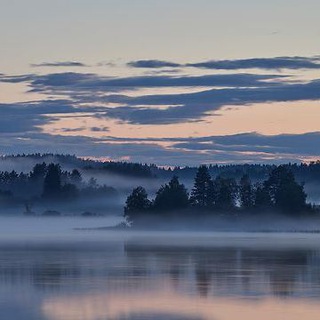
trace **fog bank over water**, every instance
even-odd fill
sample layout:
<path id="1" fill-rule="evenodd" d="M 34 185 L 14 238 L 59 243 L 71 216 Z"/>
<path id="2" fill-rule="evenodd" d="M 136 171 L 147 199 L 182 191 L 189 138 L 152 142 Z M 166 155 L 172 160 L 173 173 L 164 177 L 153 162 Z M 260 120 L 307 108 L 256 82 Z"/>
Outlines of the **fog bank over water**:
<path id="1" fill-rule="evenodd" d="M 92 232 L 78 231 L 75 229 L 88 228 L 95 228 L 107 226 L 112 226 L 118 223 L 123 219 L 119 216 L 110 216 L 89 218 L 71 217 L 44 217 L 4 216 L 0 218 L 0 244 L 14 242 L 12 243 L 29 242 L 42 243 L 43 241 L 48 242 L 58 242 L 62 243 L 65 241 L 86 241 L 92 239 L 101 237 L 101 232 L 100 234 Z"/>
<path id="2" fill-rule="evenodd" d="M 192 232 L 184 231 L 175 232 L 145 231 L 73 230 L 85 226 L 113 225 L 117 218 L 4 218 L 0 218 L 0 318 L 14 320 L 148 320 L 256 320 L 282 319 L 299 320 L 304 320 L 317 320 L 319 316 L 320 280 L 320 235 L 296 233 Z"/>
<path id="3" fill-rule="evenodd" d="M 210 229 L 200 228 L 192 228 L 192 224 L 187 228 L 181 228 L 177 225 L 173 225 L 162 228 L 151 227 L 140 230 L 120 229 L 109 229 L 124 220 L 120 215 L 101 217 L 36 217 L 19 217 L 5 216 L 0 218 L 0 247 L 9 244 L 48 245 L 62 245 L 76 243 L 81 243 L 85 246 L 93 247 L 115 242 L 129 241 L 141 245 L 151 244 L 172 245 L 180 247 L 185 245 L 192 246 L 210 246 L 237 245 L 254 246 L 258 245 L 267 246 L 271 245 L 295 247 L 304 245 L 317 247 L 320 242 L 320 233 L 313 231 L 319 229 L 313 220 L 302 221 L 290 219 L 267 224 L 258 219 L 250 225 L 245 226 L 245 221 L 241 224 L 223 220 L 216 221 L 215 228 Z M 263 231 L 273 227 L 276 232 Z M 303 232 L 284 232 L 297 229 Z"/>

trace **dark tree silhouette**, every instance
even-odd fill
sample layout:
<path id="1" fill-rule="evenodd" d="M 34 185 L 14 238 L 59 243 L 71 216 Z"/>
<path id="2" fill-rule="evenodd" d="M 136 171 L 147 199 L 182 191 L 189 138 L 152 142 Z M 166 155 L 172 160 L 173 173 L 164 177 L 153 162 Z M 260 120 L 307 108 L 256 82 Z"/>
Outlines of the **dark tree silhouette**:
<path id="1" fill-rule="evenodd" d="M 198 170 L 195 177 L 194 186 L 191 192 L 190 201 L 191 205 L 196 208 L 203 209 L 208 209 L 213 206 L 214 196 L 213 197 L 214 190 L 213 183 L 208 169 L 205 165 L 201 165 Z"/>
<path id="2" fill-rule="evenodd" d="M 30 180 L 33 182 L 43 182 L 44 179 L 47 172 L 47 166 L 44 162 L 40 164 L 36 164 L 30 173 Z"/>
<path id="3" fill-rule="evenodd" d="M 257 184 L 255 189 L 254 198 L 254 205 L 255 209 L 262 210 L 266 210 L 271 208 L 272 206 L 272 202 L 267 188 L 265 185 L 265 183 L 261 184 Z"/>
<path id="4" fill-rule="evenodd" d="M 43 193 L 43 198 L 48 199 L 58 199 L 61 195 L 62 186 L 61 185 L 61 170 L 60 165 L 51 163 L 48 167 L 47 172 L 47 173 L 44 180 Z"/>
<path id="5" fill-rule="evenodd" d="M 144 188 L 140 186 L 140 187 L 135 188 L 129 196 L 128 196 L 124 210 L 124 215 L 126 219 L 130 222 L 134 222 L 139 216 L 140 215 L 146 212 L 150 209 L 151 203 L 148 198 L 148 194 Z"/>
<path id="6" fill-rule="evenodd" d="M 79 191 L 76 185 L 67 183 L 68 184 L 64 184 L 61 188 L 61 199 L 66 200 L 72 200 L 76 199 L 79 195 Z"/>
<path id="7" fill-rule="evenodd" d="M 98 186 L 97 179 L 96 179 L 92 177 L 91 177 L 88 182 L 88 186 L 91 188 L 97 188 Z"/>
<path id="8" fill-rule="evenodd" d="M 224 178 L 223 178 L 219 176 L 215 179 L 214 183 L 217 191 L 217 195 L 216 199 L 215 208 L 219 210 L 231 210 L 235 208 L 235 204 L 237 196 L 237 185 L 234 179 Z"/>
<path id="9" fill-rule="evenodd" d="M 252 184 L 249 176 L 247 175 L 243 175 L 240 181 L 239 190 L 239 195 L 240 205 L 242 209 L 250 210 L 253 208 L 254 204 L 254 192 Z"/>
<path id="10" fill-rule="evenodd" d="M 307 197 L 303 186 L 297 183 L 293 174 L 286 166 L 279 166 L 272 171 L 270 175 L 268 180 L 264 183 L 269 193 L 272 203 L 276 209 L 292 214 L 299 213 L 307 209 L 306 199 Z"/>
<path id="11" fill-rule="evenodd" d="M 9 191 L 4 191 L 0 190 L 0 207 L 4 206 L 4 207 L 11 203 L 13 200 L 13 196 L 11 192 Z"/>
<path id="12" fill-rule="evenodd" d="M 71 172 L 70 176 L 70 179 L 71 183 L 77 186 L 80 186 L 82 182 L 82 177 L 80 172 L 76 169 L 75 169 Z"/>
<path id="13" fill-rule="evenodd" d="M 184 209 L 188 207 L 189 203 L 189 199 L 188 195 L 187 190 L 183 184 L 180 184 L 178 177 L 174 176 L 169 183 L 161 187 L 157 192 L 156 197 L 154 201 L 153 208 L 158 211 L 171 211 L 175 210 Z"/>

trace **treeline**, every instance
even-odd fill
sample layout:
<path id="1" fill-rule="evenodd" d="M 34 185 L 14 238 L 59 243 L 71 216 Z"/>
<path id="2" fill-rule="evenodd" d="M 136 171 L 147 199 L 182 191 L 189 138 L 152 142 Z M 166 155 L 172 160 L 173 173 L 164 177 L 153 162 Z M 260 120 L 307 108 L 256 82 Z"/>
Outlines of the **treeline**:
<path id="1" fill-rule="evenodd" d="M 87 172 L 94 171 L 100 173 L 111 173 L 119 175 L 146 178 L 161 178 L 170 179 L 175 175 L 184 181 L 192 179 L 195 175 L 197 171 L 197 167 L 191 167 L 185 166 L 170 168 L 162 168 L 152 164 L 132 163 L 128 162 L 106 161 L 100 161 L 96 160 L 79 158 L 74 155 L 54 154 L 45 154 L 36 153 L 32 154 L 25 154 L 6 156 L 0 157 L 0 163 L 12 163 L 16 164 L 25 162 L 27 163 L 31 160 L 36 163 L 46 162 L 47 163 L 53 162 L 58 163 L 64 167 L 71 168 L 78 168 Z M 208 166 L 208 170 L 211 176 L 215 177 L 219 176 L 225 178 L 240 180 L 243 175 L 248 175 L 253 182 L 262 181 L 266 180 L 270 174 L 277 166 L 270 164 L 245 164 L 217 165 L 213 164 Z M 295 175 L 297 181 L 307 183 L 320 181 L 320 160 L 314 162 L 297 164 L 292 162 L 284 166 Z"/>
<path id="2" fill-rule="evenodd" d="M 62 170 L 60 165 L 52 163 L 48 165 L 44 162 L 35 165 L 29 173 L 18 173 L 14 170 L 10 172 L 4 171 L 0 173 L 0 203 L 5 204 L 11 204 L 18 200 L 16 199 L 27 200 L 56 201 L 65 201 L 76 200 L 80 198 L 90 198 L 106 196 L 116 196 L 117 192 L 114 188 L 103 185 L 102 186 L 97 183 L 96 179 L 92 178 L 88 181 L 84 180 L 79 170 L 75 169 L 71 171 L 66 171 Z"/>
<path id="3" fill-rule="evenodd" d="M 138 178 L 155 178 L 156 176 L 154 172 L 158 168 L 154 165 L 150 165 L 137 163 L 121 162 L 108 162 L 103 164 L 101 167 L 96 168 L 95 166 L 85 166 L 83 169 L 90 173 L 91 172 L 100 173 L 107 173 L 129 177 Z"/>
<path id="4" fill-rule="evenodd" d="M 128 196 L 124 210 L 124 216 L 130 222 L 136 222 L 140 217 L 153 214 L 159 217 L 159 213 L 165 213 L 190 212 L 194 214 L 201 213 L 230 215 L 238 213 L 250 213 L 273 212 L 297 216 L 303 213 L 310 213 L 316 210 L 306 202 L 307 197 L 302 184 L 297 183 L 294 174 L 289 170 L 287 166 L 275 166 L 265 181 L 258 183 L 252 183 L 248 175 L 243 175 L 240 180 L 219 176 L 213 179 L 207 166 L 200 166 L 197 171 L 194 181 L 194 186 L 189 194 L 185 186 L 179 182 L 178 176 L 174 176 L 169 183 L 161 186 L 153 200 L 149 200 L 146 190 L 142 187 L 137 188 Z"/>
<path id="5" fill-rule="evenodd" d="M 133 177 L 150 178 L 154 178 L 158 169 L 156 165 L 150 165 L 139 163 L 135 163 L 120 161 L 100 161 L 89 159 L 85 159 L 79 158 L 74 155 L 52 154 L 45 154 L 36 153 L 28 155 L 23 154 L 0 157 L 0 161 L 11 163 L 18 164 L 20 160 L 23 164 L 23 161 L 28 162 L 28 159 L 38 163 L 43 162 L 51 162 L 58 163 L 64 167 L 80 168 L 83 171 L 89 173 L 109 173 L 113 174 Z"/>
<path id="6" fill-rule="evenodd" d="M 235 179 L 240 180 L 243 175 L 248 175 L 253 182 L 259 181 L 263 181 L 267 179 L 270 174 L 277 166 L 270 164 L 232 164 L 230 165 L 209 165 L 208 168 L 209 172 L 212 177 L 220 176 L 224 178 L 231 178 Z M 291 171 L 299 182 L 320 182 L 320 161 L 316 161 L 314 162 L 296 164 L 298 163 L 291 163 L 282 165 Z M 167 176 L 177 175 L 182 179 L 186 179 L 194 177 L 198 169 L 194 167 L 185 167 L 181 168 L 177 167 L 168 171 Z M 167 174 L 163 172 L 164 176 Z"/>

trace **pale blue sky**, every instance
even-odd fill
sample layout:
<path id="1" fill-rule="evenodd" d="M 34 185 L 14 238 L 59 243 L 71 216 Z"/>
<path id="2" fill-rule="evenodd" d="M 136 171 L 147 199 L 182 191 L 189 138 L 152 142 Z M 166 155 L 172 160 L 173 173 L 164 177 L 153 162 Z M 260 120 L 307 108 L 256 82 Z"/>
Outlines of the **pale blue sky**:
<path id="1" fill-rule="evenodd" d="M 68 60 L 80 60 L 91 64 L 103 60 L 154 58 L 188 62 L 209 59 L 265 57 L 288 55 L 314 55 L 320 53 L 320 25 L 319 21 L 320 1 L 314 0 L 186 0 L 0 0 L 0 37 L 1 41 L 0 58 L 0 71 L 6 72 L 22 73 L 30 63 L 45 61 Z"/>

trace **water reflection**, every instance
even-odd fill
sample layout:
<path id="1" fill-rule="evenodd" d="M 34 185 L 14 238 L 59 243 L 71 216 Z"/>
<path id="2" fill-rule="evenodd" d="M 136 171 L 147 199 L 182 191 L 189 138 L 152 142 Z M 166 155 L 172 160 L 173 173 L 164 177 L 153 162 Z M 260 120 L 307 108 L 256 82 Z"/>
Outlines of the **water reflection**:
<path id="1" fill-rule="evenodd" d="M 318 319 L 320 308 L 318 304 L 320 296 L 320 250 L 316 245 L 312 247 L 295 246 L 275 248 L 268 246 L 243 246 L 236 242 L 232 245 L 190 245 L 177 245 L 159 242 L 151 242 L 146 239 L 118 240 L 87 244 L 86 243 L 0 246 L 0 319 L 53 320 L 145 320 L 183 320 L 242 319 L 299 319 L 302 310 L 305 320 Z"/>
<path id="2" fill-rule="evenodd" d="M 192 286 L 188 292 L 193 292 L 195 288 L 198 294 L 205 297 L 210 295 L 252 297 L 273 296 L 320 297 L 320 273 L 319 268 L 320 264 L 319 251 L 307 249 L 287 249 L 278 250 L 254 248 L 249 249 L 233 248 L 199 248 L 166 246 L 168 247 L 127 244 L 125 248 L 129 263 L 128 268 L 133 274 L 143 270 L 146 278 L 153 270 L 152 276 L 171 278 L 176 288 L 188 284 Z"/>

